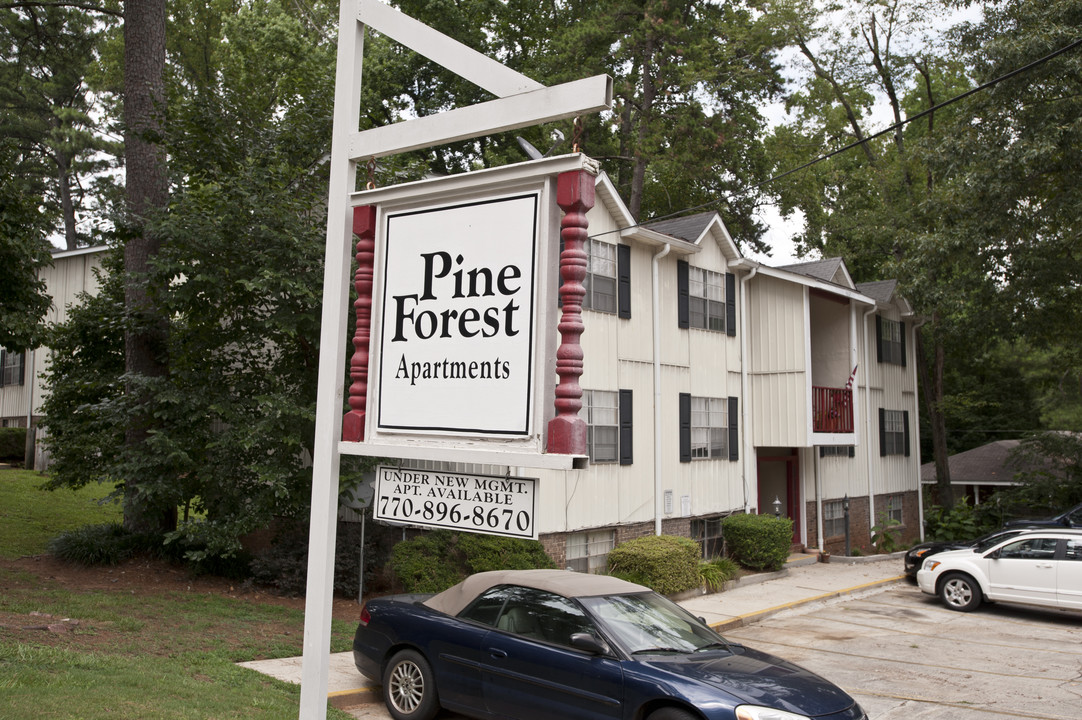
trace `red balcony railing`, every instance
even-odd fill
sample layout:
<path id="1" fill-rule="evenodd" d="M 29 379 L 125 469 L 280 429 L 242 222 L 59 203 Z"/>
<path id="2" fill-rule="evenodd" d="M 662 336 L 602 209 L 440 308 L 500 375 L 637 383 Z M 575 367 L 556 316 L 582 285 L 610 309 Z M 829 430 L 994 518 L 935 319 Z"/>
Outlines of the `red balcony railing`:
<path id="1" fill-rule="evenodd" d="M 853 404 L 852 391 L 844 388 L 813 387 L 813 432 L 832 433 L 850 433 L 854 432 L 853 423 Z"/>

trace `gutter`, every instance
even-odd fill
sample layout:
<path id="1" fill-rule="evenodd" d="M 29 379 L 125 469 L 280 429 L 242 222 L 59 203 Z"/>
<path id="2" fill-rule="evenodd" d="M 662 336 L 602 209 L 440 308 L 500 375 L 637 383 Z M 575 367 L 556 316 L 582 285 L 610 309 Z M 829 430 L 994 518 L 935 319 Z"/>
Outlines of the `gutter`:
<path id="1" fill-rule="evenodd" d="M 872 469 L 871 439 L 872 435 L 872 423 L 870 391 L 870 372 L 865 371 L 869 376 L 864 386 L 865 423 L 866 469 L 868 480 L 869 512 L 869 541 L 871 537 L 871 529 L 875 524 L 874 483 Z M 877 311 L 877 304 L 873 303 L 872 307 L 862 315 L 862 331 L 864 336 L 863 355 L 864 368 L 870 368 L 868 357 L 869 340 L 868 335 L 868 318 Z"/>
<path id="2" fill-rule="evenodd" d="M 659 291 L 659 268 L 660 260 L 670 253 L 672 245 L 667 243 L 652 257 L 652 332 L 653 336 L 654 428 L 654 512 L 655 535 L 661 536 L 662 532 L 663 495 L 662 482 L 662 455 L 660 451 L 662 439 L 661 394 L 661 356 Z"/>
<path id="3" fill-rule="evenodd" d="M 741 413 L 741 421 L 743 425 L 744 445 L 742 456 L 743 460 L 744 514 L 750 513 L 750 489 L 749 480 L 751 472 L 751 439 L 750 428 L 751 416 L 748 368 L 747 321 L 748 312 L 747 291 L 747 284 L 757 273 L 759 269 L 758 263 L 750 266 L 750 272 L 740 278 L 740 302 L 741 316 L 740 341 Z"/>
<path id="4" fill-rule="evenodd" d="M 927 323 L 927 318 L 913 325 L 911 342 L 909 346 L 914 350 L 913 374 L 915 406 L 914 414 L 917 469 L 918 508 L 920 535 L 921 542 L 925 541 L 925 525 L 923 491 L 923 484 L 921 474 L 922 461 L 920 443 L 919 379 L 917 375 L 916 342 L 916 330 Z"/>

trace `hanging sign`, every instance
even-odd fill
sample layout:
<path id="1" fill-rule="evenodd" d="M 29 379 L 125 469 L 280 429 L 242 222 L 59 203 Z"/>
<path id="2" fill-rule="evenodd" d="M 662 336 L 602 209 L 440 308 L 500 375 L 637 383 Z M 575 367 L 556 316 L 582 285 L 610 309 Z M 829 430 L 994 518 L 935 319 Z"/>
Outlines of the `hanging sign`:
<path id="1" fill-rule="evenodd" d="M 479 475 L 379 466 L 376 473 L 376 489 L 373 510 L 375 519 L 395 523 L 533 539 L 537 539 L 535 478 Z"/>
<path id="2" fill-rule="evenodd" d="M 386 220 L 386 247 L 382 284 L 381 348 L 377 424 L 381 430 L 519 436 L 531 434 L 533 414 L 535 277 L 539 237 L 539 193 L 529 193 L 388 214 Z"/>

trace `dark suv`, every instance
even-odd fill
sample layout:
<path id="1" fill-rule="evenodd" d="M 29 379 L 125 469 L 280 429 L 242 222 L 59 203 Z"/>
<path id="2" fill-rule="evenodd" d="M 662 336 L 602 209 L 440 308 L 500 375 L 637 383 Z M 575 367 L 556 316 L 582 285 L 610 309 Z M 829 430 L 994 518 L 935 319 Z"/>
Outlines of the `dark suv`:
<path id="1" fill-rule="evenodd" d="M 1057 527 L 1078 528 L 1082 527 L 1082 504 L 1080 504 L 1060 514 L 1053 517 L 1041 519 L 1024 519 L 1012 520 L 1005 523 L 1004 528 L 1019 527 Z"/>

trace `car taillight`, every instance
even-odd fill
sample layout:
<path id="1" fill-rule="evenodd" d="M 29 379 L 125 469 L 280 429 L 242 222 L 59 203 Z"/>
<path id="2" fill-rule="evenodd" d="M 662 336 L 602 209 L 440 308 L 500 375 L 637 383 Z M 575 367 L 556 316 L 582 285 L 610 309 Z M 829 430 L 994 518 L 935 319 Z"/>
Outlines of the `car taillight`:
<path id="1" fill-rule="evenodd" d="M 363 605 L 361 610 L 359 620 L 361 625 L 367 626 L 371 618 L 370 614 L 368 610 L 367 605 Z"/>

